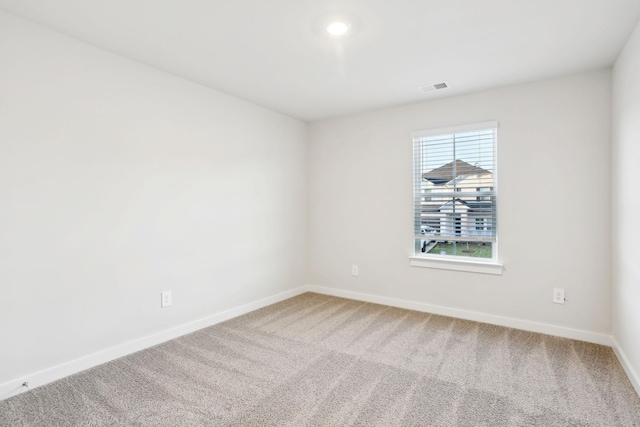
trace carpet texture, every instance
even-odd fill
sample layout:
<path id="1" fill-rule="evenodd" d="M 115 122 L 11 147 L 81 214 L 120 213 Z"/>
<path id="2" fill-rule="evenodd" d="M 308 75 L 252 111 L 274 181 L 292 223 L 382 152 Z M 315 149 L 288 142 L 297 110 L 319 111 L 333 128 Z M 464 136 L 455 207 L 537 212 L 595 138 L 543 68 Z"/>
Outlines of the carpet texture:
<path id="1" fill-rule="evenodd" d="M 640 426 L 640 400 L 609 347 L 457 319 L 310 293 L 305 294 L 94 368 L 0 402 L 0 425 L 5 426 L 464 426 Z"/>

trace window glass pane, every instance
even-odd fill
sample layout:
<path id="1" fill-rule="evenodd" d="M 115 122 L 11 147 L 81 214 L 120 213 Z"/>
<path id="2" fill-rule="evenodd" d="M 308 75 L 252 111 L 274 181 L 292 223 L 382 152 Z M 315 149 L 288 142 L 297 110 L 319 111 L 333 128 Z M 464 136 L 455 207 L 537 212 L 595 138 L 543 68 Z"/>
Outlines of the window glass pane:
<path id="1" fill-rule="evenodd" d="M 414 231 L 416 235 L 416 254 L 441 255 L 481 258 L 495 258 L 497 221 L 495 146 L 497 129 L 492 128 L 437 135 L 421 136 L 414 138 Z"/>

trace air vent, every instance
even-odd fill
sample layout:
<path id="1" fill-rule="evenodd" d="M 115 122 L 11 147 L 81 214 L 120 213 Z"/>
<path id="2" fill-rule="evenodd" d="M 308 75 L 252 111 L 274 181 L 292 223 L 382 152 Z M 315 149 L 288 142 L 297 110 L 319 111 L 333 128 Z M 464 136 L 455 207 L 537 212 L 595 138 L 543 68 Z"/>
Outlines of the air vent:
<path id="1" fill-rule="evenodd" d="M 437 90 L 445 89 L 448 88 L 448 84 L 445 82 L 438 82 L 440 83 L 436 83 L 419 87 L 418 89 L 423 92 L 425 93 Z"/>

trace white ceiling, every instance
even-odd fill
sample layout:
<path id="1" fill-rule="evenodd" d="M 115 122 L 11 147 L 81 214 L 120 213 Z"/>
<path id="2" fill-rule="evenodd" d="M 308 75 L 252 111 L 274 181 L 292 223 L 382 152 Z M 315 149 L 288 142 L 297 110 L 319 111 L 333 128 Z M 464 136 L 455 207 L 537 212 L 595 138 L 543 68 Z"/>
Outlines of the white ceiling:
<path id="1" fill-rule="evenodd" d="M 294 0 L 0 0 L 0 8 L 126 57 L 304 120 L 314 120 L 474 91 L 612 65 L 640 17 L 640 0 L 344 0 L 340 1 Z M 341 41 L 324 35 L 319 23 L 332 14 L 348 16 L 357 25 L 354 33 Z M 416 87 L 446 80 L 451 88 L 425 94 Z"/>

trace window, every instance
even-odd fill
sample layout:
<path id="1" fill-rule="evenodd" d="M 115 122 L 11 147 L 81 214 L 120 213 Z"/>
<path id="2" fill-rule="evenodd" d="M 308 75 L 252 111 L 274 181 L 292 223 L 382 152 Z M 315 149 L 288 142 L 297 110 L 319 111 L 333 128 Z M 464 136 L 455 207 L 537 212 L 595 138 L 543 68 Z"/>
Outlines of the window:
<path id="1" fill-rule="evenodd" d="M 412 135 L 414 147 L 414 218 L 415 257 L 453 259 L 475 261 L 497 261 L 497 172 L 496 157 L 497 121 L 458 127 L 417 132 Z"/>

